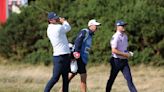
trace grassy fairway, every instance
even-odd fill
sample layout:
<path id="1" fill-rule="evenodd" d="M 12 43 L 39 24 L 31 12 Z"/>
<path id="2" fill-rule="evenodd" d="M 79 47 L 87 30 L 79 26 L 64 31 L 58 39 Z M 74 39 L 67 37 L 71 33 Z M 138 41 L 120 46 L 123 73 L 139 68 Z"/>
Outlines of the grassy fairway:
<path id="1" fill-rule="evenodd" d="M 52 70 L 52 66 L 46 67 L 41 65 L 37 66 L 25 65 L 7 65 L 1 64 L 0 67 L 0 92 L 43 92 L 44 87 L 51 75 Z M 138 92 L 164 92 L 164 86 L 163 88 L 164 82 L 164 69 L 163 67 L 157 68 L 149 66 L 141 65 L 139 66 L 131 67 L 131 69 L 133 77 L 134 84 L 135 84 L 138 90 Z M 88 81 L 87 79 L 88 87 L 88 92 L 105 92 L 106 81 L 107 81 L 109 73 L 110 67 L 109 65 L 98 65 L 100 66 L 88 67 Z M 112 92 L 129 92 L 128 89 L 125 79 L 123 77 L 121 72 L 120 72 L 117 77 L 113 86 Z M 77 75 L 72 81 L 70 84 L 70 92 L 80 92 L 80 82 L 79 75 Z M 54 87 L 52 92 L 59 92 L 59 90 L 62 84 L 61 83 L 61 77 L 60 79 L 56 86 Z"/>

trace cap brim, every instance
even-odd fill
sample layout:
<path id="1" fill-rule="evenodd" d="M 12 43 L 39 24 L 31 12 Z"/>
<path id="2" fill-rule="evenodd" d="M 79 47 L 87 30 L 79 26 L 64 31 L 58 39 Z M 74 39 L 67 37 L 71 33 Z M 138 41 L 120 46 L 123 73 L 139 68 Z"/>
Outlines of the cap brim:
<path id="1" fill-rule="evenodd" d="M 97 22 L 96 25 L 100 25 L 102 24 Z"/>
<path id="2" fill-rule="evenodd" d="M 121 25 L 115 25 L 118 26 L 125 26 L 129 24 L 126 23 Z"/>
<path id="3" fill-rule="evenodd" d="M 97 26 L 102 24 L 98 22 L 96 22 L 91 25 L 96 25 Z"/>
<path id="4" fill-rule="evenodd" d="M 52 19 L 59 19 L 59 16 L 56 16 Z"/>
<path id="5" fill-rule="evenodd" d="M 59 16 L 55 16 L 51 18 L 49 18 L 49 20 L 54 19 L 59 19 Z"/>
<path id="6" fill-rule="evenodd" d="M 127 24 L 127 23 L 123 25 L 120 26 L 126 26 Z"/>
<path id="7" fill-rule="evenodd" d="M 126 25 L 128 25 L 128 23 L 123 24 Z"/>

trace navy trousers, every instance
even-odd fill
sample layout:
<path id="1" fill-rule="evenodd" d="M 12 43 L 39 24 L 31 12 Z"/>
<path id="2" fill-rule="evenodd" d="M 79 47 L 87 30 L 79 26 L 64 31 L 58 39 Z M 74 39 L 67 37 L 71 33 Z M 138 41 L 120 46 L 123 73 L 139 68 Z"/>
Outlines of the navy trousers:
<path id="1" fill-rule="evenodd" d="M 44 92 L 50 92 L 50 91 L 52 88 L 58 81 L 60 77 L 60 75 L 62 75 L 63 83 L 62 88 L 63 86 L 63 92 L 68 92 L 69 90 L 69 88 L 68 75 L 70 68 L 70 59 L 69 54 L 64 54 L 66 55 L 54 56 L 53 59 L 53 74 L 51 78 L 47 84 L 45 88 Z"/>
<path id="2" fill-rule="evenodd" d="M 128 87 L 130 91 L 131 92 L 137 92 L 137 91 L 133 83 L 131 74 L 130 69 L 128 62 L 128 60 L 127 59 L 123 59 L 115 58 L 112 57 L 110 60 L 111 68 L 110 76 L 106 86 L 106 92 L 110 92 L 115 79 L 117 76 L 117 75 L 121 69 L 122 74 L 123 72 L 124 77 L 127 81 Z"/>

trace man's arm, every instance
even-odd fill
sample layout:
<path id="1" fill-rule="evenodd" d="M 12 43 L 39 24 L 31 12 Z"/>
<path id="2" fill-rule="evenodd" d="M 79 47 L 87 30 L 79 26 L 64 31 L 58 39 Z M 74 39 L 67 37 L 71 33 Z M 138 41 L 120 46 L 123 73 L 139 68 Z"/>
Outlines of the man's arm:
<path id="1" fill-rule="evenodd" d="M 80 32 L 77 37 L 75 41 L 75 45 L 74 43 L 75 47 L 75 52 L 80 52 L 82 46 L 83 40 L 85 37 L 86 32 L 87 31 L 84 30 L 80 31 Z"/>
<path id="2" fill-rule="evenodd" d="M 77 37 L 74 43 L 75 43 L 74 46 L 75 44 L 75 48 L 74 53 L 73 53 L 75 58 L 79 58 L 80 57 L 80 53 L 83 41 L 83 40 L 85 37 L 86 32 L 87 31 L 84 30 L 80 31 L 80 32 Z"/>
<path id="3" fill-rule="evenodd" d="M 66 33 L 67 32 L 71 30 L 71 26 L 70 25 L 64 18 L 60 18 L 60 22 L 62 23 L 62 31 Z"/>
<path id="4" fill-rule="evenodd" d="M 120 51 L 115 48 L 112 48 L 112 53 L 114 53 L 118 55 L 122 56 L 126 58 L 128 58 L 132 55 L 129 53 L 125 53 Z"/>

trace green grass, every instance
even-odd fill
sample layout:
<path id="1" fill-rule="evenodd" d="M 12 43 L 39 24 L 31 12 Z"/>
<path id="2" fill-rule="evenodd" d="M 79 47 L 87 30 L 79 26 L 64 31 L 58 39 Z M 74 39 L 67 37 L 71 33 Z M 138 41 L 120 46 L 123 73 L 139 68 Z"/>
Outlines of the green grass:
<path id="1" fill-rule="evenodd" d="M 52 66 L 44 67 L 46 66 L 40 65 L 36 66 L 21 64 L 2 64 L 1 62 L 0 67 L 0 92 L 43 92 L 44 88 L 45 85 L 51 76 L 52 70 Z M 164 86 L 163 88 L 164 82 L 164 68 L 162 67 L 155 67 L 149 66 L 142 65 L 138 66 L 131 66 L 131 69 L 133 77 L 134 84 L 135 84 L 138 90 L 138 92 L 164 92 Z M 101 65 L 97 66 L 88 67 L 88 76 L 87 80 L 88 86 L 88 92 L 105 92 L 105 88 L 106 84 L 109 74 L 110 70 L 110 66 L 108 65 Z M 126 82 L 126 81 L 123 77 L 121 72 L 120 72 L 117 77 L 114 83 L 112 90 L 112 92 L 129 92 Z M 70 85 L 70 92 L 80 92 L 80 79 L 78 74 L 71 82 Z M 61 81 L 61 77 L 59 81 L 55 86 L 54 86 L 52 91 L 50 92 L 59 92 L 60 89 L 62 84 Z"/>

